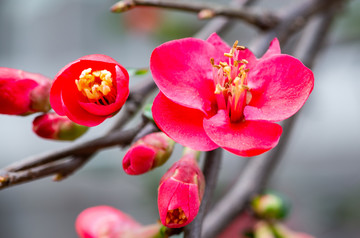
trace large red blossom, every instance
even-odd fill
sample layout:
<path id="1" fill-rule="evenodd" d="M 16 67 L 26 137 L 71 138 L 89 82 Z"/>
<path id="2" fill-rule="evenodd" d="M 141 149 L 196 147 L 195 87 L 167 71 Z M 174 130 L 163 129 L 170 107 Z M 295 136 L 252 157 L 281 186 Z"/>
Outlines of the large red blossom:
<path id="1" fill-rule="evenodd" d="M 105 55 L 96 54 L 83 57 L 67 65 L 56 75 L 51 89 L 50 98 L 51 105 L 55 112 L 62 116 L 66 116 L 73 121 L 81 125 L 88 126 L 95 126 L 101 123 L 107 118 L 111 117 L 119 111 L 127 99 L 129 92 L 128 83 L 129 85 L 129 76 L 125 68 L 118 63 L 113 59 Z"/>
<path id="2" fill-rule="evenodd" d="M 154 119 L 158 126 L 171 138 L 177 142 L 196 150 L 208 151 L 220 147 L 240 156 L 255 156 L 267 151 L 276 146 L 282 132 L 281 126 L 275 123 L 291 116 L 301 108 L 309 96 L 313 88 L 314 79 L 312 71 L 306 67 L 297 59 L 289 55 L 281 54 L 278 40 L 274 39 L 269 48 L 262 58 L 257 59 L 251 51 L 234 43 L 233 47 L 229 47 L 215 32 L 205 41 L 193 38 L 187 38 L 168 42 L 158 47 L 153 51 L 150 62 L 150 67 L 154 80 L 160 90 L 154 101 L 152 110 Z"/>

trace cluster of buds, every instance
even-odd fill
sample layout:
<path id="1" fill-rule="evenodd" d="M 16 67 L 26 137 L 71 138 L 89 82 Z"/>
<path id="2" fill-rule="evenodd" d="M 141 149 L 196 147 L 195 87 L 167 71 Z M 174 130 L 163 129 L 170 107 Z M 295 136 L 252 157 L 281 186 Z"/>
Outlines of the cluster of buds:
<path id="1" fill-rule="evenodd" d="M 161 179 L 158 191 L 158 207 L 161 221 L 164 226 L 171 228 L 177 228 L 182 227 L 190 223 L 197 215 L 204 192 L 205 186 L 205 179 L 197 163 L 197 159 L 200 152 L 185 148 L 182 158 L 173 164 L 171 168 L 167 171 Z"/>
<path id="2" fill-rule="evenodd" d="M 46 112 L 50 110 L 49 95 L 51 84 L 51 80 L 48 78 L 40 74 L 32 73 L 16 69 L 0 67 L 0 114 L 24 116 L 37 112 Z"/>
<path id="3" fill-rule="evenodd" d="M 157 223 L 152 225 L 143 226 L 128 215 L 117 209 L 109 206 L 97 206 L 88 208 L 81 212 L 78 216 L 75 223 L 76 232 L 80 238 L 136 238 L 140 237 L 145 238 L 152 238 L 159 237 L 158 235 L 160 232 L 161 225 Z"/>
<path id="4" fill-rule="evenodd" d="M 137 175 L 145 173 L 151 170 L 164 164 L 169 158 L 172 153 L 174 146 L 175 142 L 168 137 L 162 132 L 158 132 L 147 135 L 134 143 L 130 148 L 124 157 L 123 162 L 123 168 L 126 173 L 130 175 Z"/>
<path id="5" fill-rule="evenodd" d="M 57 140 L 74 140 L 84 134 L 88 129 L 88 127 L 77 124 L 73 122 L 66 117 L 57 115 L 56 113 L 49 113 L 38 116 L 34 119 L 33 124 L 33 131 L 39 136 L 43 138 Z"/>

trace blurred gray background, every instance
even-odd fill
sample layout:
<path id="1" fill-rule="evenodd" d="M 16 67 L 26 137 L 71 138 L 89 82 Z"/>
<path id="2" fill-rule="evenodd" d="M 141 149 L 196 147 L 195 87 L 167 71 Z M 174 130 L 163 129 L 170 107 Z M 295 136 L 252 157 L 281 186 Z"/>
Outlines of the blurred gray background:
<path id="1" fill-rule="evenodd" d="M 272 187 L 285 194 L 292 202 L 292 212 L 287 223 L 294 230 L 303 231 L 318 237 L 334 238 L 341 237 L 360 237 L 360 91 L 360 0 L 354 0 L 337 18 L 331 29 L 330 36 L 314 67 L 315 88 L 297 121 L 296 127 L 288 143 L 284 158 L 273 177 Z M 147 67 L 152 49 L 167 40 L 189 36 L 205 23 L 198 21 L 195 15 L 170 11 L 157 11 L 151 18 L 156 26 L 147 26 L 146 33 L 140 30 L 129 17 L 131 12 L 120 15 L 110 13 L 108 9 L 116 1 L 76 0 L 0 0 L 0 66 L 21 69 L 46 75 L 52 78 L 66 64 L 84 55 L 98 53 L 110 55 L 126 67 Z M 10 188 L 0 191 L 0 237 L 17 238 L 75 238 L 74 222 L 78 214 L 87 207 L 105 204 L 113 206 L 128 213 L 143 224 L 154 223 L 158 217 L 156 199 L 158 181 L 172 162 L 179 158 L 179 153 L 175 153 L 170 161 L 161 168 L 142 176 L 132 177 L 123 173 L 121 162 L 124 153 L 119 147 L 102 151 L 83 168 L 64 181 L 57 183 L 48 178 Z M 68 142 L 56 142 L 39 139 L 31 130 L 33 116 L 23 117 L 0 115 L 1 149 L 0 167 L 34 154 L 68 146 Z M 218 187 L 218 193 L 226 191 L 241 170 L 244 159 L 226 153 Z M 244 45 L 249 45 L 258 32 L 239 22 L 222 37 L 231 44 L 236 38 Z M 89 140 L 107 131 L 116 117 L 91 130 L 78 141 Z M 263 1 L 260 5 L 274 9 L 297 1 Z M 141 82 L 141 77 L 131 79 L 131 85 Z"/>

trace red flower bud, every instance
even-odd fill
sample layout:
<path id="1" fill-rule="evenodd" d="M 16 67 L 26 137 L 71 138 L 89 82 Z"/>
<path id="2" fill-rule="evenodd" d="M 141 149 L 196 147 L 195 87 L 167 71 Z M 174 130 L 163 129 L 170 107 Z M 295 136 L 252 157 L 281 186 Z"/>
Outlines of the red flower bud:
<path id="1" fill-rule="evenodd" d="M 128 83 L 129 85 L 129 76 L 125 68 L 108 56 L 96 54 L 85 56 L 65 66 L 55 77 L 54 82 L 51 88 L 50 97 L 50 103 L 55 112 L 62 116 L 66 116 L 73 121 L 81 125 L 88 126 L 95 126 L 101 123 L 107 118 L 111 117 L 119 111 L 127 99 L 129 92 Z"/>
<path id="2" fill-rule="evenodd" d="M 16 69 L 0 67 L 0 114 L 18 115 L 22 115 L 22 116 L 37 112 L 46 112 L 50 109 L 49 98 L 49 93 L 51 85 L 50 79 L 40 74 L 32 73 Z"/>
<path id="3" fill-rule="evenodd" d="M 56 113 L 49 113 L 38 116 L 34 119 L 33 124 L 33 131 L 39 136 L 43 138 L 49 139 L 62 140 L 74 140 L 81 136 L 87 131 L 88 127 L 82 126 L 75 123 L 70 120 L 66 117 L 57 115 Z"/>
<path id="4" fill-rule="evenodd" d="M 81 212 L 77 218 L 75 224 L 76 231 L 80 238 L 121 238 L 123 233 L 129 230 L 133 230 L 141 228 L 141 225 L 132 218 L 126 214 L 112 207 L 106 206 L 97 206 L 95 207 L 88 208 Z"/>
<path id="5" fill-rule="evenodd" d="M 196 161 L 196 157 L 200 153 L 192 150 L 186 150 L 183 156 L 179 161 L 175 162 L 171 168 L 166 172 L 160 181 L 160 184 L 158 190 L 158 206 L 160 217 L 162 224 L 170 228 L 177 228 L 182 227 L 190 223 L 196 216 L 198 212 L 204 191 L 205 185 L 204 177 Z"/>
<path id="6" fill-rule="evenodd" d="M 160 166 L 166 162 L 172 153 L 174 146 L 175 142 L 169 138 L 162 132 L 158 132 L 147 135 L 139 140 L 133 144 L 124 157 L 123 162 L 123 168 L 126 173 L 132 175 L 137 175 L 145 173 L 151 170 L 156 167 Z"/>

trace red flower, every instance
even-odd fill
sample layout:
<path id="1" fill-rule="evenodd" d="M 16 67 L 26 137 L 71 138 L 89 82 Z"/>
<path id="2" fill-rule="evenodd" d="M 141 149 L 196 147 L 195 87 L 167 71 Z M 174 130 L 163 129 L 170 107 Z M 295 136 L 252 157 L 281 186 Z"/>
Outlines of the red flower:
<path id="1" fill-rule="evenodd" d="M 162 224 L 170 228 L 177 228 L 182 227 L 190 223 L 196 216 L 198 212 L 205 188 L 205 180 L 203 175 L 197 164 L 196 159 L 198 152 L 187 149 L 181 159 L 173 164 L 173 165 L 164 175 L 161 179 L 158 191 L 158 206 L 160 217 Z"/>
<path id="2" fill-rule="evenodd" d="M 33 122 L 33 131 L 39 136 L 43 138 L 49 139 L 60 140 L 74 140 L 81 136 L 87 131 L 88 127 L 82 126 L 77 124 L 70 120 L 66 117 L 57 115 L 56 113 L 48 113 L 36 117 Z"/>
<path id="3" fill-rule="evenodd" d="M 18 115 L 22 115 L 22 116 L 37 112 L 46 112 L 50 110 L 49 97 L 49 93 L 51 85 L 51 80 L 43 75 L 34 73 L 26 72 L 21 70 L 8 68 L 0 67 L 0 114 Z"/>
<path id="4" fill-rule="evenodd" d="M 152 110 L 154 119 L 157 124 L 170 138 L 183 145 L 198 150 L 208 151 L 220 147 L 241 156 L 255 156 L 271 149 L 277 145 L 282 129 L 280 125 L 273 123 L 285 119 L 291 116 L 299 110 L 305 102 L 313 88 L 313 73 L 297 59 L 291 56 L 280 53 L 280 47 L 277 39 L 274 39 L 265 55 L 260 59 L 256 58 L 251 51 L 235 43 L 232 48 L 222 41 L 219 36 L 214 33 L 205 41 L 192 38 L 181 39 L 168 42 L 158 47 L 153 51 L 150 62 L 150 66 L 154 80 L 161 92 L 155 98 Z"/>
<path id="5" fill-rule="evenodd" d="M 129 92 L 128 86 L 129 82 L 129 76 L 125 68 L 108 56 L 96 54 L 85 56 L 67 65 L 56 75 L 51 89 L 50 100 L 51 106 L 59 115 L 66 116 L 73 121 L 81 125 L 88 126 L 95 126 L 101 123 L 107 118 L 111 117 L 119 111 L 127 99 Z"/>

